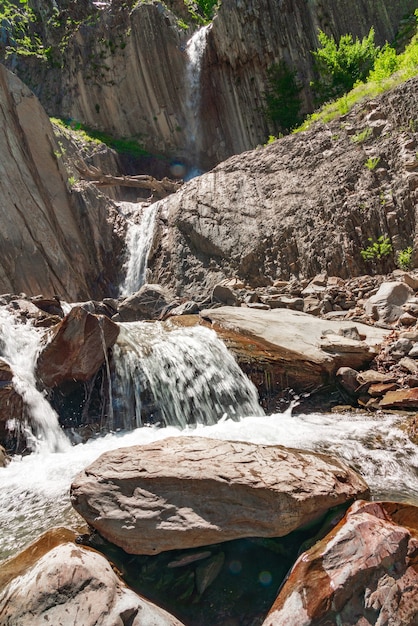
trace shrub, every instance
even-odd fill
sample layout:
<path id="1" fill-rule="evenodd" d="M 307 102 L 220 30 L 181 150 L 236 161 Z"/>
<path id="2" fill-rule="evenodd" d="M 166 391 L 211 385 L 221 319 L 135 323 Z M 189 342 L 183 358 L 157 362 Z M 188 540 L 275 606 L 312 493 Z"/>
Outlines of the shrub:
<path id="1" fill-rule="evenodd" d="M 360 251 L 362 258 L 367 262 L 375 263 L 389 256 L 392 252 L 392 245 L 389 238 L 383 236 L 379 236 L 375 242 L 372 238 L 368 238 L 370 245 L 366 248 Z"/>
<path id="2" fill-rule="evenodd" d="M 319 31 L 318 39 L 321 47 L 312 53 L 314 57 L 316 71 L 319 78 L 311 84 L 319 103 L 338 97 L 352 89 L 357 82 L 365 79 L 369 73 L 379 52 L 379 48 L 374 44 L 374 29 L 371 28 L 368 35 L 361 40 L 354 40 L 351 34 L 343 35 L 337 44 L 333 36 L 328 37 L 323 31 Z"/>
<path id="3" fill-rule="evenodd" d="M 404 249 L 397 252 L 396 257 L 396 263 L 397 267 L 403 270 L 407 270 L 413 267 L 413 247 L 408 247 Z"/>
<path id="4" fill-rule="evenodd" d="M 380 157 L 369 157 L 366 161 L 364 165 L 371 171 L 372 171 L 376 168 L 380 161 Z"/>

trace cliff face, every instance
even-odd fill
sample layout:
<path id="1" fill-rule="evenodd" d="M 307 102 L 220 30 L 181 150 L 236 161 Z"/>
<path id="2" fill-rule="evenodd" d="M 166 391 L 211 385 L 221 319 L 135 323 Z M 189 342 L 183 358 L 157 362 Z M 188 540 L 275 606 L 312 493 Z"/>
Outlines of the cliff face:
<path id="1" fill-rule="evenodd" d="M 192 47 L 186 45 L 192 34 L 183 28 L 173 11 L 158 2 L 140 3 L 131 10 L 123 3 L 113 1 L 106 9 L 98 10 L 91 5 L 92 18 L 87 19 L 88 11 L 80 17 L 81 23 L 65 44 L 62 67 L 56 67 L 54 62 L 40 64 L 38 59 L 10 56 L 6 62 L 36 93 L 50 115 L 74 119 L 118 137 L 132 137 L 151 153 L 161 153 L 170 159 L 183 161 L 190 167 L 197 166 L 208 169 L 231 155 L 264 143 L 271 130 L 263 113 L 267 69 L 282 59 L 296 72 L 300 81 L 307 86 L 313 74 L 311 50 L 317 47 L 318 28 L 338 38 L 348 32 L 362 38 L 374 25 L 377 43 L 394 40 L 401 18 L 415 9 L 416 0 L 337 0 L 223 0 L 218 14 L 202 39 L 192 61 L 190 54 Z M 312 108 L 312 97 L 308 87 L 301 93 L 305 112 Z M 171 3 L 172 9 L 178 12 L 180 3 Z M 45 32 L 46 45 L 52 34 Z M 184 10 L 177 14 L 184 20 Z"/>
<path id="2" fill-rule="evenodd" d="M 360 252 L 381 236 L 390 238 L 395 253 L 410 246 L 417 250 L 418 154 L 418 77 L 414 79 L 371 102 L 359 104 L 348 115 L 305 132 L 288 136 L 268 146 L 233 157 L 185 185 L 178 193 L 165 200 L 160 215 L 157 242 L 151 264 L 154 281 L 174 287 L 179 295 L 205 294 L 220 279 L 235 278 L 251 286 L 271 285 L 276 279 L 309 278 L 323 271 L 345 278 L 379 270 L 379 264 L 366 264 Z M 387 258 L 394 268 L 394 256 Z"/>
<path id="3" fill-rule="evenodd" d="M 26 293 L 30 295 L 42 294 L 46 297 L 56 295 L 69 300 L 102 296 L 112 290 L 111 284 L 115 279 L 115 265 L 111 257 L 117 254 L 120 244 L 114 232 L 117 215 L 109 200 L 92 190 L 87 190 L 83 193 L 71 189 L 59 157 L 60 149 L 55 139 L 49 119 L 36 97 L 16 76 L 0 65 L 0 250 L 0 293 Z"/>

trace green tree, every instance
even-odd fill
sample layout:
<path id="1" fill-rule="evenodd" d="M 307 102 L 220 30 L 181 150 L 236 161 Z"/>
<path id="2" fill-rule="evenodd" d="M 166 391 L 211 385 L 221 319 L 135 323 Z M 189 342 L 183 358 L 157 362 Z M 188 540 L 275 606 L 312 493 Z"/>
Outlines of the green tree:
<path id="1" fill-rule="evenodd" d="M 333 36 L 328 37 L 324 32 L 319 31 L 318 39 L 321 47 L 313 52 L 318 79 L 311 84 L 319 103 L 339 97 L 353 88 L 356 82 L 365 80 L 372 67 L 379 52 L 379 47 L 374 44 L 374 29 L 371 28 L 368 35 L 361 40 L 357 38 L 353 40 L 352 34 L 343 35 L 337 44 Z"/>
<path id="2" fill-rule="evenodd" d="M 267 74 L 267 87 L 265 92 L 266 114 L 280 132 L 288 132 L 300 122 L 299 114 L 301 106 L 301 103 L 299 95 L 301 88 L 297 81 L 296 72 L 289 69 L 284 60 L 269 67 Z"/>

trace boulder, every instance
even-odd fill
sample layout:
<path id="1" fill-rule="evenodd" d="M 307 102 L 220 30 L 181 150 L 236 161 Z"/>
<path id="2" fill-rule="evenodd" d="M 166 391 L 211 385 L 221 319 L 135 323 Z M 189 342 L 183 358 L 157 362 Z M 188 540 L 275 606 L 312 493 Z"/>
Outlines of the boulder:
<path id="1" fill-rule="evenodd" d="M 38 378 L 48 387 L 54 387 L 67 380 L 87 381 L 95 375 L 105 360 L 107 352 L 115 342 L 119 333 L 119 327 L 106 316 L 97 316 L 89 313 L 82 307 L 78 306 L 73 308 L 67 316 L 52 330 L 52 337 L 38 357 L 36 369 Z"/>
<path id="2" fill-rule="evenodd" d="M 330 508 L 367 493 L 368 488 L 363 479 L 337 459 L 314 453 L 288 449 L 280 446 L 268 446 L 195 437 L 175 437 L 143 446 L 124 448 L 104 454 L 75 478 L 71 488 L 71 500 L 74 507 L 102 536 L 132 554 L 156 554 L 162 551 L 202 546 L 244 537 L 270 537 L 283 536 L 319 517 Z"/>
<path id="3" fill-rule="evenodd" d="M 117 624 L 135 626 L 181 626 L 181 622 L 163 610 L 126 587 L 103 556 L 89 549 L 67 542 L 50 550 L 23 573 L 11 581 L 0 593 L 0 623 L 18 626 L 40 626 L 47 623 L 56 626 L 113 626 Z"/>
<path id="4" fill-rule="evenodd" d="M 3 444 L 10 451 L 17 452 L 20 448 L 25 446 L 25 438 L 22 434 L 22 424 L 25 417 L 25 409 L 22 397 L 15 389 L 13 383 L 13 373 L 8 363 L 0 358 L 0 444 Z"/>
<path id="5" fill-rule="evenodd" d="M 145 284 L 139 290 L 122 301 L 118 309 L 118 314 L 114 319 L 124 322 L 130 322 L 140 320 L 145 320 L 158 319 L 165 308 L 169 305 L 171 298 L 167 290 L 158 285 L 150 284 Z"/>
<path id="6" fill-rule="evenodd" d="M 396 281 L 391 282 L 384 282 L 380 287 L 376 294 L 370 297 L 366 302 L 364 307 L 366 314 L 376 320 L 386 323 L 391 323 L 397 321 L 404 312 L 402 306 L 406 303 L 412 292 L 411 288 L 404 282 Z"/>
<path id="7" fill-rule="evenodd" d="M 407 504 L 358 501 L 352 505 L 345 517 L 326 537 L 300 556 L 262 626 L 315 626 L 319 624 L 353 626 L 368 626 L 386 624 L 393 626 L 415 626 L 418 622 L 418 508 Z"/>
<path id="8" fill-rule="evenodd" d="M 246 308 L 221 307 L 216 309 L 202 310 L 201 317 L 212 322 L 213 327 L 235 353 L 240 364 L 258 360 L 270 364 L 276 378 L 282 381 L 282 387 L 290 387 L 298 391 L 305 390 L 330 382 L 340 367 L 349 367 L 356 369 L 363 367 L 374 358 L 387 332 L 372 326 L 345 321 L 325 320 L 300 312 L 287 309 L 276 309 L 268 311 L 262 311 Z M 355 328 L 359 339 L 353 339 L 354 333 Z"/>

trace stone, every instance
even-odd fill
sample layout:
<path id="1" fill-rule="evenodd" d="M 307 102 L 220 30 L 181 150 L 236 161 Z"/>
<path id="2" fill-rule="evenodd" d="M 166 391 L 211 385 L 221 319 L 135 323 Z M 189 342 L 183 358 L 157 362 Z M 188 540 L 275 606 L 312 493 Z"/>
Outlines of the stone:
<path id="1" fill-rule="evenodd" d="M 409 313 L 410 312 L 405 312 L 400 315 L 399 320 L 400 324 L 404 326 L 408 326 L 409 327 L 415 325 L 418 321 L 416 316 Z"/>
<path id="2" fill-rule="evenodd" d="M 210 321 L 213 327 L 234 353 L 239 363 L 251 362 L 252 357 L 262 358 L 270 363 L 277 378 L 286 381 L 285 385 L 299 391 L 319 386 L 331 381 L 340 367 L 349 367 L 356 369 L 366 366 L 376 355 L 383 340 L 387 334 L 384 330 L 351 321 L 324 320 L 304 313 L 287 309 L 277 309 L 269 311 L 260 311 L 244 308 L 221 307 L 201 311 L 200 315 L 202 319 Z M 362 341 L 357 341 L 339 334 L 340 330 L 351 329 L 356 328 Z"/>
<path id="3" fill-rule="evenodd" d="M 391 323 L 397 321 L 403 313 L 402 305 L 406 303 L 412 292 L 406 283 L 397 281 L 385 282 L 381 284 L 377 293 L 369 298 L 366 302 L 364 307 L 366 314 L 374 319 L 384 323 Z"/>
<path id="4" fill-rule="evenodd" d="M 38 358 L 36 368 L 37 377 L 46 387 L 54 387 L 66 380 L 87 381 L 93 377 L 105 361 L 108 350 L 114 345 L 119 333 L 119 327 L 106 316 L 97 316 L 87 312 L 83 307 L 78 306 L 71 309 L 70 313 L 54 328 L 51 339 L 41 352 Z"/>
<path id="5" fill-rule="evenodd" d="M 414 388 L 400 389 L 387 392 L 380 401 L 379 404 L 382 409 L 392 408 L 405 409 L 413 409 L 418 408 L 418 387 L 412 387 Z"/>
<path id="6" fill-rule="evenodd" d="M 394 359 L 399 359 L 408 355 L 413 346 L 412 341 L 406 338 L 400 338 L 388 345 L 385 351 L 387 355 Z"/>
<path id="7" fill-rule="evenodd" d="M 10 461 L 10 458 L 3 446 L 0 445 L 0 467 L 6 467 Z"/>
<path id="8" fill-rule="evenodd" d="M 404 370 L 411 374 L 418 374 L 418 363 L 415 359 L 408 357 L 404 357 L 398 362 L 398 366 L 402 368 Z"/>
<path id="9" fill-rule="evenodd" d="M 338 382 L 350 395 L 355 396 L 356 391 L 359 386 L 358 376 L 359 376 L 358 372 L 352 368 L 348 367 L 340 367 L 336 373 L 336 378 Z"/>
<path id="10" fill-rule="evenodd" d="M 213 301 L 228 305 L 233 306 L 237 304 L 238 300 L 237 294 L 234 292 L 234 288 L 229 285 L 230 281 L 225 281 L 215 285 L 212 291 L 212 299 Z"/>
<path id="11" fill-rule="evenodd" d="M 414 343 L 414 344 L 408 353 L 408 357 L 416 359 L 418 359 L 418 343 Z"/>
<path id="12" fill-rule="evenodd" d="M 139 596 L 125 585 L 118 577 L 107 560 L 100 554 L 72 543 L 68 542 L 55 547 L 40 558 L 22 574 L 15 578 L 0 591 L 0 623 L 24 626 L 36 626 L 47 623 L 56 626 L 67 626 L 74 624 L 85 626 L 128 624 L 132 626 L 182 626 L 180 621 L 149 601 Z"/>
<path id="13" fill-rule="evenodd" d="M 363 479 L 337 459 L 314 453 L 288 449 L 278 446 L 268 446 L 195 437 L 174 437 L 146 445 L 120 449 L 104 454 L 75 478 L 71 487 L 71 502 L 79 514 L 104 537 L 131 554 L 157 554 L 163 551 L 196 547 L 246 537 L 269 537 L 282 536 L 319 517 L 328 509 L 369 492 Z"/>
<path id="14" fill-rule="evenodd" d="M 368 389 L 368 394 L 373 397 L 381 397 L 390 391 L 393 391 L 399 388 L 399 383 L 393 382 L 391 383 L 375 383 L 370 385 Z"/>
<path id="15" fill-rule="evenodd" d="M 342 624 L 346 626 L 369 626 L 388 624 L 392 626 L 415 626 L 418 622 L 418 508 L 404 503 L 369 502 L 357 501 L 351 506 L 343 520 L 324 538 L 299 557 L 262 626 L 315 626 L 319 624 Z"/>
<path id="16" fill-rule="evenodd" d="M 120 304 L 118 310 L 118 314 L 117 321 L 129 322 L 141 320 L 147 320 L 158 319 L 168 305 L 171 301 L 171 297 L 168 291 L 159 285 L 155 284 L 145 284 L 136 292 L 123 300 Z"/>
<path id="17" fill-rule="evenodd" d="M 171 309 L 168 314 L 170 316 L 176 316 L 191 315 L 199 313 L 199 307 L 197 303 L 193 301 L 187 301 Z"/>

